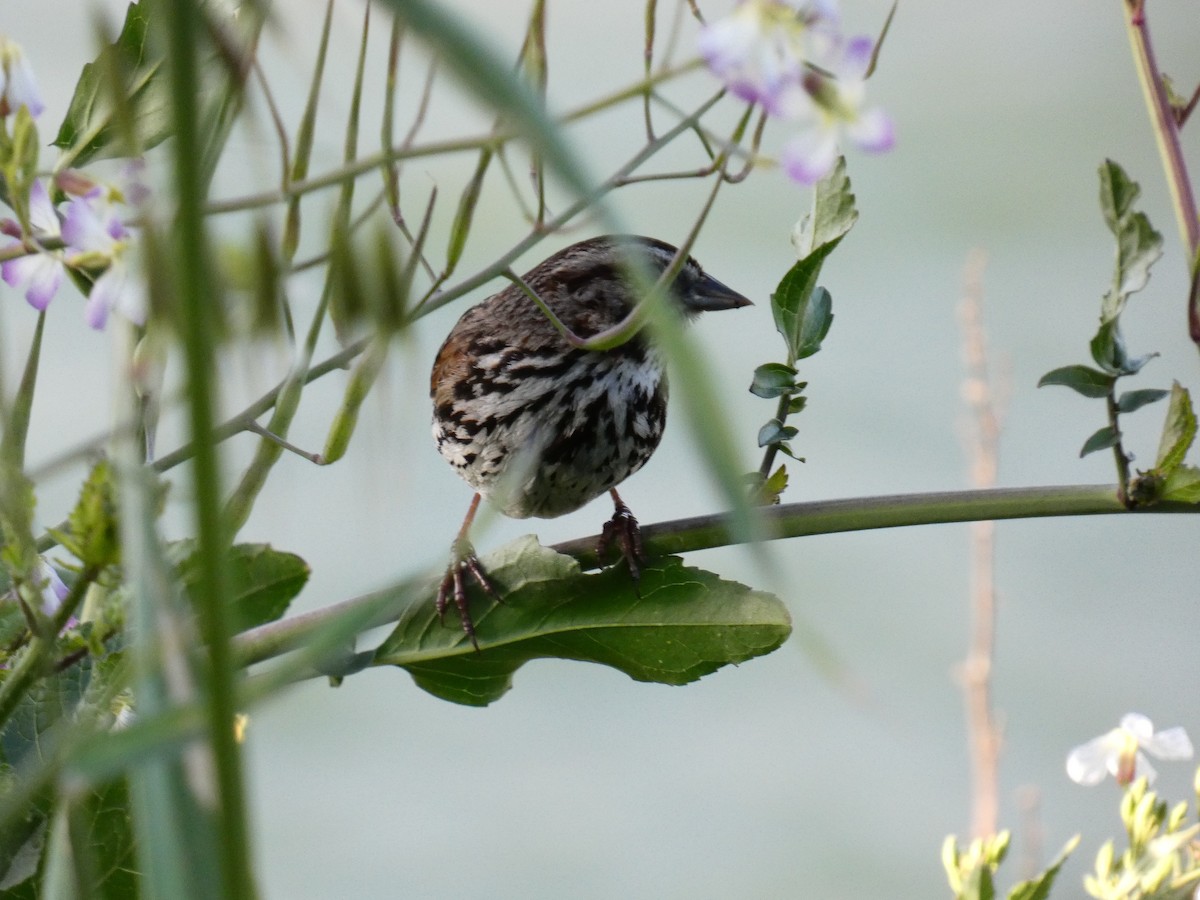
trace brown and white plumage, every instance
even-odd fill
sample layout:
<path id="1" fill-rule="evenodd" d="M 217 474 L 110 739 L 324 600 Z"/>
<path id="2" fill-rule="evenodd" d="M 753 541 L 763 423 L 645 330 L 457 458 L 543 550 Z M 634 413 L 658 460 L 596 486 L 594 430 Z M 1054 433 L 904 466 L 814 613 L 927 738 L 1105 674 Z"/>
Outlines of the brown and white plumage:
<path id="1" fill-rule="evenodd" d="M 466 536 L 480 497 L 485 497 L 510 518 L 555 517 L 576 510 L 606 491 L 611 492 L 618 511 L 604 529 L 605 538 L 619 543 L 636 577 L 640 545 L 636 521 L 615 492 L 615 487 L 645 464 L 660 443 L 666 419 L 667 385 L 664 359 L 645 332 L 608 351 L 585 350 L 572 345 L 518 284 L 510 285 L 464 313 L 439 350 L 432 369 L 433 435 L 439 452 L 477 493 L 455 545 L 455 558 L 438 593 L 439 614 L 453 595 L 468 636 L 475 641 L 463 583 L 465 572 L 493 594 Z M 671 264 L 677 249 L 651 237 L 603 236 L 571 245 L 536 266 L 522 280 L 575 336 L 587 338 L 619 324 L 641 300 L 625 272 L 633 253 L 656 279 Z M 750 301 L 704 273 L 696 260 L 688 258 L 669 289 L 685 318 L 701 312 L 747 306 Z"/>

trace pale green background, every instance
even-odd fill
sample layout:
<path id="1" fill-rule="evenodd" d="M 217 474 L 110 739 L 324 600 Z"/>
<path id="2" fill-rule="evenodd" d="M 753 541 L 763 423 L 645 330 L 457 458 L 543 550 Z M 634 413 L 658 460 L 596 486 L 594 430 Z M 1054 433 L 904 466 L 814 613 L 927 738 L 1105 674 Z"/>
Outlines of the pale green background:
<path id="1" fill-rule="evenodd" d="M 770 576 L 741 548 L 694 555 L 691 562 L 781 593 L 807 640 L 685 688 L 641 685 L 602 667 L 541 661 L 520 671 L 513 692 L 487 711 L 454 707 L 423 694 L 399 670 L 360 673 L 336 691 L 314 681 L 253 714 L 246 749 L 263 895 L 274 900 L 345 897 L 938 897 L 946 893 L 938 859 L 943 835 L 967 830 L 968 782 L 962 702 L 955 676 L 967 636 L 965 525 L 798 539 L 769 548 L 778 575 Z M 1017 487 L 1111 480 L 1111 457 L 1075 458 L 1084 438 L 1103 423 L 1101 407 L 1060 389 L 1034 390 L 1047 369 L 1083 360 L 1110 271 L 1112 244 L 1098 212 L 1096 168 L 1105 156 L 1119 160 L 1145 189 L 1144 207 L 1166 238 L 1167 253 L 1125 320 L 1133 350 L 1163 352 L 1131 386 L 1197 385 L 1197 353 L 1184 332 L 1185 263 L 1121 22 L 1122 2 L 910 2 L 901 5 L 870 95 L 896 118 L 898 147 L 884 158 L 849 158 L 862 220 L 824 271 L 837 317 L 823 353 L 803 365 L 812 405 L 800 418 L 790 500 L 964 488 L 957 307 L 967 252 L 985 249 L 988 333 L 1006 401 L 1000 483 Z M 1016 877 L 1030 839 L 1047 859 L 1076 831 L 1088 832 L 1057 896 L 1075 897 L 1101 837 L 1117 831 L 1115 787 L 1079 788 L 1064 777 L 1066 752 L 1133 709 L 1200 734 L 1196 520 L 1141 517 L 1003 523 L 998 529 L 1000 616 L 994 690 L 1003 725 L 1002 823 L 1018 831 L 1006 884 Z M 433 352 L 463 303 L 422 321 L 370 402 L 348 457 L 327 470 L 285 457 L 242 536 L 303 554 L 314 573 L 296 608 L 314 608 L 441 564 L 470 494 L 435 454 L 428 435 L 427 374 Z M 715 275 L 755 299 L 756 308 L 703 319 L 694 330 L 738 432 L 745 469 L 758 465 L 753 435 L 774 406 L 744 393 L 754 366 L 781 356 L 766 299 L 792 258 L 787 232 L 809 203 L 808 193 L 767 170 L 724 192 L 695 253 Z M 34 464 L 102 431 L 110 421 L 110 339 L 84 327 L 80 300 L 65 293 L 53 307 L 29 452 Z M 567 109 L 628 83 L 640 71 L 640 3 L 550 3 L 551 101 Z M 78 0 L 10 5 L 2 28 L 27 48 L 50 105 L 42 128 L 56 128 L 93 35 Z M 678 408 L 661 451 L 622 491 L 644 522 L 712 512 L 718 503 Z M 303 101 L 323 4 L 279 3 L 285 29 L 266 42 L 265 64 L 293 128 Z M 677 242 L 701 203 L 697 185 L 683 182 L 622 192 L 619 210 L 633 229 Z M 337 161 L 362 7 L 344 2 L 337 15 L 318 167 Z M 1196 3 L 1159 0 L 1151 4 L 1162 62 L 1186 91 L 1200 76 Z M 233 196 L 274 184 L 277 154 L 264 121 L 236 137 L 216 195 Z M 640 138 L 640 110 L 630 105 L 578 133 L 598 175 L 628 155 Z M 524 232 L 503 190 L 487 195 L 461 271 L 466 274 Z M 470 157 L 410 164 L 404 179 L 412 216 L 433 184 L 441 190 L 440 241 Z M 273 385 L 285 359 L 275 347 L 232 358 L 227 409 Z M 511 57 L 520 41 L 527 3 L 455 2 Z M 292 438 L 319 449 L 343 377 L 313 387 Z M 33 313 L 4 287 L 2 351 L 9 379 L 26 347 Z M 425 137 L 477 134 L 487 124 L 469 106 L 439 102 Z M 594 532 L 608 511 L 599 504 L 557 521 L 532 523 L 545 543 Z M 386 30 L 377 16 L 363 147 L 374 148 Z M 1131 444 L 1144 467 L 1152 461 L 1161 406 L 1130 417 Z M 79 477 L 75 471 L 48 481 L 39 518 L 51 524 L 68 508 Z M 846 3 L 851 30 L 877 30 L 886 2 Z M 478 536 L 482 550 L 529 531 L 532 524 L 498 520 Z M 1190 767 L 1165 764 L 1160 785 L 1178 800 L 1189 796 Z M 307 202 L 308 222 L 319 223 L 334 201 L 324 194 Z M 292 297 L 308 311 L 318 282 L 300 278 Z M 1040 796 L 1034 831 L 1018 800 L 1032 788 Z M 683 102 L 712 88 L 701 76 L 675 93 Z M 402 82 L 410 109 L 422 70 L 410 66 Z M 838 675 L 815 664 L 811 645 L 826 647 Z M 244 436 L 226 445 L 237 463 L 253 445 Z M 228 240 L 245 240 L 245 223 L 226 219 Z M 162 449 L 174 447 L 179 430 L 168 420 Z M 786 130 L 770 128 L 766 146 L 778 149 Z M 698 164 L 681 146 L 673 165 Z M 703 3 L 714 19 L 729 5 Z"/>

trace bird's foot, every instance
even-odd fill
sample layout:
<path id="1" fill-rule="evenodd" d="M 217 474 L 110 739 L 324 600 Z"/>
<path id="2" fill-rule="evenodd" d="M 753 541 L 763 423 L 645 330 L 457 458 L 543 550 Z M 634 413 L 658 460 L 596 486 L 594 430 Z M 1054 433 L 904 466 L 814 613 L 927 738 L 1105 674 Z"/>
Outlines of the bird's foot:
<path id="1" fill-rule="evenodd" d="M 600 560 L 604 561 L 614 547 L 618 549 L 621 556 L 625 560 L 636 588 L 641 576 L 641 565 L 646 561 L 639 523 L 629 508 L 613 492 L 615 508 L 612 518 L 604 524 L 597 546 L 597 552 Z"/>
<path id="2" fill-rule="evenodd" d="M 446 611 L 452 599 L 459 614 L 462 628 L 476 650 L 480 650 L 469 608 L 466 583 L 473 581 L 498 604 L 504 601 L 491 583 L 471 544 L 465 541 L 457 541 L 454 546 L 452 561 L 440 583 L 435 603 L 439 621 L 444 624 Z"/>

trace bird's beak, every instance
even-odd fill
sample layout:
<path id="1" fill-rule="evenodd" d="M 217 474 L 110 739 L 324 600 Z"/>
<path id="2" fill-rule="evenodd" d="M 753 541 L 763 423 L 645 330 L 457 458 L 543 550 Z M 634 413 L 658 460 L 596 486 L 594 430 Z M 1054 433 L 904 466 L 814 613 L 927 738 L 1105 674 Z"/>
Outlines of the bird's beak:
<path id="1" fill-rule="evenodd" d="M 686 306 L 693 311 L 719 311 L 753 305 L 750 300 L 709 275 L 704 275 L 685 299 Z"/>

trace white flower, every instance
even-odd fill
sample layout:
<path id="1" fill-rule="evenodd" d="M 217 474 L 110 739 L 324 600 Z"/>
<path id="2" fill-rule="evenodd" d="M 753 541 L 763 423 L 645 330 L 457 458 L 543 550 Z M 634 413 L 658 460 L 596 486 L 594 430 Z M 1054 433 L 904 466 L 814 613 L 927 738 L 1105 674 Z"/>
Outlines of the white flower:
<path id="1" fill-rule="evenodd" d="M 1156 732 L 1148 718 L 1135 712 L 1123 717 L 1119 727 L 1072 750 L 1067 760 L 1067 773 L 1073 781 L 1086 786 L 1097 784 L 1109 773 L 1121 784 L 1128 785 L 1137 777 L 1145 777 L 1152 783 L 1157 774 L 1147 758 L 1146 753 L 1163 760 L 1185 760 L 1193 757 L 1193 747 L 1185 730 L 1179 726 Z"/>
<path id="2" fill-rule="evenodd" d="M 0 116 L 5 116 L 24 105 L 28 108 L 30 115 L 36 118 L 44 111 L 44 105 L 32 69 L 20 46 L 0 34 Z"/>

